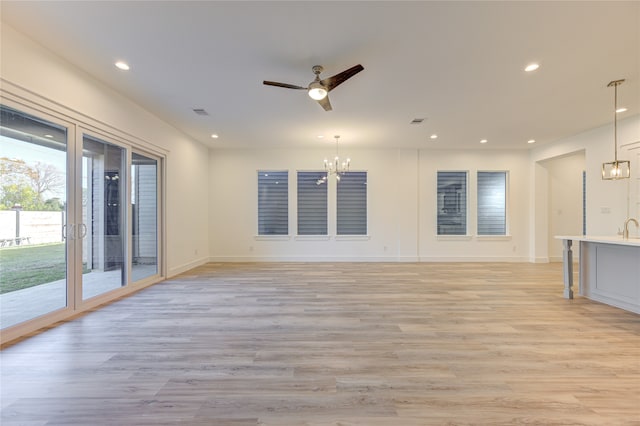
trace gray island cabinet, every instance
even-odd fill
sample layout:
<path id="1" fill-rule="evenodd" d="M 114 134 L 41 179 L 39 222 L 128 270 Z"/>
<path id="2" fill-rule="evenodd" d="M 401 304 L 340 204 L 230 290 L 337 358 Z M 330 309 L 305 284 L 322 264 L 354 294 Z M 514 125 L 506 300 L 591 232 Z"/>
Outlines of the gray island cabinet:
<path id="1" fill-rule="evenodd" d="M 579 242 L 579 294 L 590 299 L 630 311 L 636 313 L 640 313 L 640 239 L 636 237 L 625 239 L 621 236 L 558 236 L 554 238 L 563 240 L 564 248 L 563 252 L 564 290 L 564 298 L 573 298 L 573 241 Z"/>

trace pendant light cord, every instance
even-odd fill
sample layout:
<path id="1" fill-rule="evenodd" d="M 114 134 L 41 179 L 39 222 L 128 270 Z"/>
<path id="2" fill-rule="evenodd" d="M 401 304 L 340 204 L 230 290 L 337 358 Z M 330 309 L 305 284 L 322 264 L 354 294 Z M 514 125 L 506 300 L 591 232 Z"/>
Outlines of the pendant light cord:
<path id="1" fill-rule="evenodd" d="M 617 89 L 618 85 L 622 82 L 616 82 L 614 86 L 614 145 L 614 159 L 617 165 L 618 158 L 617 157 Z"/>

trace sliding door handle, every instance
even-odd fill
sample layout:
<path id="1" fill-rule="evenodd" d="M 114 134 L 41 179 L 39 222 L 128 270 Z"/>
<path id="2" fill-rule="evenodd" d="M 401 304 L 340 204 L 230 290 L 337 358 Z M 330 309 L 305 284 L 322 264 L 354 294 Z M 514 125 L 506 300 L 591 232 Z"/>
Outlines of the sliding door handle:
<path id="1" fill-rule="evenodd" d="M 73 224 L 65 224 L 62 229 L 63 239 L 70 240 L 74 240 L 75 238 L 75 234 L 74 229 L 75 231 L 75 225 Z"/>
<path id="2" fill-rule="evenodd" d="M 78 225 L 79 229 L 79 239 L 82 239 L 86 237 L 87 233 L 87 226 L 83 223 L 82 223 Z"/>

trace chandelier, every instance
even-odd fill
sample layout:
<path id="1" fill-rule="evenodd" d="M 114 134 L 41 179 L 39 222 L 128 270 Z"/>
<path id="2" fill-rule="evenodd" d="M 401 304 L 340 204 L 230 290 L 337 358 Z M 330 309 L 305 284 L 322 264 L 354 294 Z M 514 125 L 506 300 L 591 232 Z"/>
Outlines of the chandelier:
<path id="1" fill-rule="evenodd" d="M 607 162 L 602 164 L 602 180 L 612 180 L 625 179 L 630 177 L 630 161 L 619 161 L 617 155 L 617 87 L 625 81 L 623 78 L 619 80 L 612 81 L 606 86 L 609 87 L 614 86 L 614 162 Z"/>
<path id="2" fill-rule="evenodd" d="M 350 158 L 347 158 L 345 161 L 341 162 L 340 161 L 338 149 L 339 134 L 334 136 L 336 143 L 336 154 L 332 162 L 327 159 L 324 159 L 324 169 L 326 173 L 322 178 L 317 180 L 317 185 L 321 185 L 327 181 L 328 176 L 335 175 L 336 181 L 340 181 L 342 175 L 349 171 L 350 163 Z"/>

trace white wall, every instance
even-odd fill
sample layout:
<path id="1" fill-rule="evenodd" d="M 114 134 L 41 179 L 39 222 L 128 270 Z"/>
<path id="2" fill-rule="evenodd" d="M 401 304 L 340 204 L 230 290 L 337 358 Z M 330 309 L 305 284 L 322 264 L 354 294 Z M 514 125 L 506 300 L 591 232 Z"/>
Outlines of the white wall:
<path id="1" fill-rule="evenodd" d="M 531 153 L 531 164 L 542 161 L 560 157 L 573 153 L 584 150 L 585 154 L 585 167 L 587 179 L 587 235 L 612 235 L 616 233 L 628 214 L 629 197 L 635 197 L 630 188 L 630 180 L 606 181 L 601 179 L 601 167 L 603 162 L 612 161 L 614 156 L 613 139 L 613 125 L 609 124 L 535 149 Z M 636 160 L 640 142 L 640 114 L 618 121 L 618 142 L 619 146 L 618 159 L 623 160 L 631 160 L 632 175 L 637 178 L 640 166 Z"/>
<path id="2" fill-rule="evenodd" d="M 207 259 L 209 230 L 207 217 L 208 207 L 207 193 L 208 179 L 208 151 L 206 147 L 198 143 L 84 72 L 58 57 L 2 22 L 0 72 L 3 90 L 22 96 L 40 105 L 57 105 L 56 108 L 122 137 L 135 144 L 167 153 L 166 194 L 167 263 L 169 276 L 181 272 Z"/>
<path id="3" fill-rule="evenodd" d="M 559 235 L 582 235 L 583 215 L 583 180 L 582 175 L 585 168 L 585 154 L 583 150 L 579 152 L 547 160 L 539 163 L 547 170 L 548 180 L 548 255 L 550 261 L 562 261 L 562 241 L 553 237 Z"/>
<path id="4" fill-rule="evenodd" d="M 531 260 L 542 261 L 549 258 L 549 232 L 548 223 L 542 218 L 550 213 L 546 201 L 549 195 L 548 171 L 540 162 L 584 151 L 587 193 L 586 199 L 587 235 L 614 235 L 621 229 L 626 218 L 633 213 L 633 205 L 637 203 L 638 191 L 632 187 L 640 176 L 640 166 L 637 154 L 640 144 L 640 114 L 618 121 L 618 160 L 631 160 L 632 180 L 604 181 L 601 177 L 601 163 L 612 161 L 614 156 L 613 139 L 613 124 L 602 126 L 532 150 L 530 165 L 532 175 L 531 188 L 536 199 L 531 219 L 530 238 L 532 248 Z"/>
<path id="5" fill-rule="evenodd" d="M 419 224 L 420 240 L 420 259 L 428 261 L 527 261 L 529 246 L 527 227 L 529 222 L 529 207 L 528 186 L 529 180 L 528 153 L 524 151 L 502 151 L 486 150 L 464 151 L 425 151 L 420 152 L 420 220 Z M 468 237 L 440 237 L 436 236 L 437 213 L 436 209 L 437 191 L 437 174 L 439 170 L 468 171 L 468 208 L 467 229 Z M 477 193 L 476 184 L 478 171 L 508 171 L 507 211 L 508 225 L 507 237 L 478 237 L 476 232 L 477 224 Z"/>
<path id="6" fill-rule="evenodd" d="M 210 251 L 212 260 L 342 260 L 383 261 L 479 260 L 518 261 L 526 260 L 528 255 L 527 215 L 528 155 L 526 151 L 502 151 L 480 152 L 397 150 L 342 150 L 352 158 L 352 170 L 366 170 L 368 174 L 368 238 L 337 240 L 335 236 L 335 181 L 330 179 L 329 194 L 329 239 L 296 238 L 296 210 L 295 171 L 300 170 L 318 170 L 328 152 L 321 150 L 242 150 L 220 149 L 210 152 Z M 435 179 L 438 170 L 468 170 L 470 174 L 470 212 L 475 213 L 475 174 L 477 170 L 509 170 L 509 236 L 505 238 L 491 238 L 479 239 L 474 236 L 464 240 L 439 240 L 435 234 L 437 189 Z M 289 170 L 289 227 L 291 235 L 286 239 L 257 238 L 257 170 Z M 469 229 L 472 235 L 475 231 L 475 218 L 470 214 Z"/>
<path id="7" fill-rule="evenodd" d="M 332 152 L 318 149 L 212 150 L 210 156 L 210 252 L 212 260 L 416 260 L 417 235 L 415 231 L 416 218 L 417 170 L 416 152 L 411 150 L 352 150 L 343 148 L 344 155 L 352 157 L 351 170 L 368 171 L 368 238 L 335 239 L 335 179 L 329 179 L 329 239 L 296 238 L 296 198 L 295 175 L 297 171 L 322 170 L 322 160 Z M 289 170 L 289 228 L 292 235 L 287 239 L 257 238 L 257 170 Z"/>

